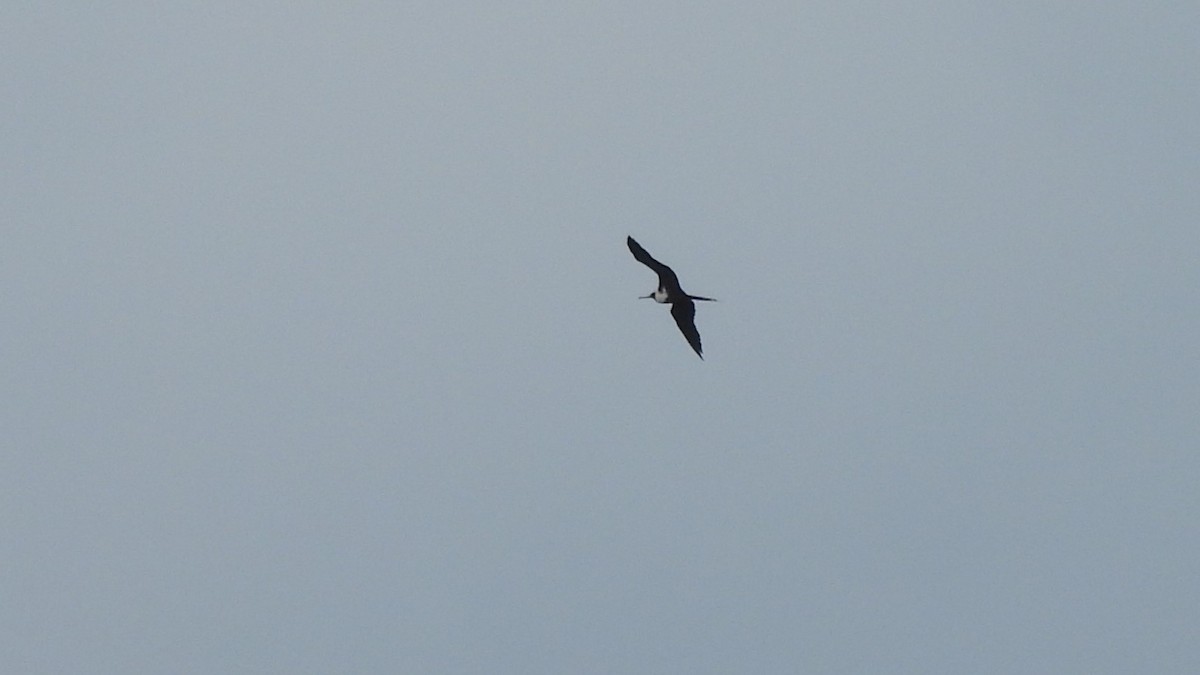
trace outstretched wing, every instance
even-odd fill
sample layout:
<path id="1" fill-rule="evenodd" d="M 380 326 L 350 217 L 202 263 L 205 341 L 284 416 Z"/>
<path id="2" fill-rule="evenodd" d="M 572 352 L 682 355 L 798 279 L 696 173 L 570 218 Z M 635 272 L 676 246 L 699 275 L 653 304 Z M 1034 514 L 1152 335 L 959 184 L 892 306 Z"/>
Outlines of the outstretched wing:
<path id="1" fill-rule="evenodd" d="M 664 287 L 678 287 L 678 281 L 674 272 L 669 267 L 655 259 L 630 236 L 627 236 L 627 245 L 635 259 L 647 266 L 657 273 L 660 278 L 660 285 L 664 285 Z"/>
<path id="2" fill-rule="evenodd" d="M 698 356 L 703 360 L 701 339 L 700 335 L 694 324 L 695 306 L 691 300 L 677 301 L 672 305 L 671 313 L 681 331 Z"/>

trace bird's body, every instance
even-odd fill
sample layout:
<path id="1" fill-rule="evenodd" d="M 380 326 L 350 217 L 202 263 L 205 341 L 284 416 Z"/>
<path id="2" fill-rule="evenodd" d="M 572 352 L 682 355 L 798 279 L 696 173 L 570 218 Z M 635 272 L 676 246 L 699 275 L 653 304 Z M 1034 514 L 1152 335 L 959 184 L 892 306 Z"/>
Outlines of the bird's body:
<path id="1" fill-rule="evenodd" d="M 641 298 L 651 298 L 661 304 L 672 304 L 671 313 L 677 325 L 698 356 L 703 360 L 701 338 L 694 324 L 695 306 L 694 301 L 715 301 L 711 298 L 689 295 L 681 287 L 675 273 L 667 266 L 657 261 L 631 237 L 627 237 L 627 244 L 635 259 L 651 268 L 659 276 L 659 284 L 654 292 Z"/>

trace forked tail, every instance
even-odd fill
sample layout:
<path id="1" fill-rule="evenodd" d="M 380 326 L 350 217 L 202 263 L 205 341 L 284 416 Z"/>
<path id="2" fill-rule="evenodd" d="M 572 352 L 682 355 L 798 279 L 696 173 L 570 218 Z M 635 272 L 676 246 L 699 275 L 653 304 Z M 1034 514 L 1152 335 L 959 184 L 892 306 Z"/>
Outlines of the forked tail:
<path id="1" fill-rule="evenodd" d="M 718 301 L 715 299 L 706 297 L 690 295 L 690 293 L 687 297 L 693 300 L 706 301 Z"/>

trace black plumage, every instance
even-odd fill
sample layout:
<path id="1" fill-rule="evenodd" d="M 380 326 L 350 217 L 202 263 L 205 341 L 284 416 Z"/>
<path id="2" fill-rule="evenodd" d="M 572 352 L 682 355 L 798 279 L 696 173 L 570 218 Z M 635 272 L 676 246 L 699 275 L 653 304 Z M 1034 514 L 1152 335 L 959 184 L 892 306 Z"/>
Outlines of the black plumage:
<path id="1" fill-rule="evenodd" d="M 701 337 L 694 323 L 695 309 L 694 301 L 715 301 L 714 299 L 700 296 L 689 295 L 681 288 L 677 276 L 671 268 L 655 259 L 631 237 L 627 237 L 627 244 L 635 259 L 649 267 L 658 275 L 659 283 L 655 292 L 641 298 L 651 298 L 660 303 L 672 304 L 671 313 L 678 327 L 698 356 L 703 360 Z"/>

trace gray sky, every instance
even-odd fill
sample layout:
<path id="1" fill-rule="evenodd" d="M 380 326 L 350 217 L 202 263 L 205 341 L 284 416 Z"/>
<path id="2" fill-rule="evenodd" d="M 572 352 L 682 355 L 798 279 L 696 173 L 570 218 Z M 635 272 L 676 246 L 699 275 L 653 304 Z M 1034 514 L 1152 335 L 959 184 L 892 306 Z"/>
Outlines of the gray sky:
<path id="1" fill-rule="evenodd" d="M 891 3 L 814 3 L 7 3 L 0 11 L 0 319 L 0 443 L 0 661 L 20 673 L 664 673 L 1188 673 L 1200 671 L 1200 420 L 1200 69 L 1200 7 L 1195 3 Z M 627 233 L 677 271 L 688 291 L 721 299 L 697 311 L 708 360 L 697 360 L 662 307 L 638 300 L 656 281 L 624 248 Z"/>

